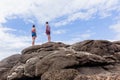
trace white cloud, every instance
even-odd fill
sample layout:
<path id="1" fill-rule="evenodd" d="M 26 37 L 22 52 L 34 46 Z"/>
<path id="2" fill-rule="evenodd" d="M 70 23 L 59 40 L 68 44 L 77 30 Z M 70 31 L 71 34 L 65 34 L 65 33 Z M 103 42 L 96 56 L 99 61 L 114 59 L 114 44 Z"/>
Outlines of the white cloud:
<path id="1" fill-rule="evenodd" d="M 71 14 L 67 16 L 67 18 L 63 20 L 56 23 L 55 22 L 55 26 L 58 26 L 65 25 L 76 20 L 88 20 L 95 17 L 97 15 L 101 17 L 99 18 L 104 18 L 112 15 L 113 14 L 112 11 L 116 10 L 117 12 L 120 7 L 119 4 L 120 6 L 120 1 L 118 0 L 90 0 L 92 1 L 85 0 L 82 2 L 79 0 L 77 0 L 73 2 L 73 5 L 71 2 L 72 7 L 73 6 L 72 8 L 76 10 L 73 10 L 76 12 L 71 12 Z M 75 9 L 74 5 L 75 7 L 75 3 L 77 7 Z"/>
<path id="2" fill-rule="evenodd" d="M 27 14 L 29 10 L 29 8 L 31 4 L 31 2 L 32 2 L 34 1 L 24 0 L 16 0 L 18 1 L 14 0 L 2 0 L 0 3 L 0 14 L 1 12 L 0 17 L 1 18 L 0 21 L 1 23 L 5 23 L 7 20 L 7 19 L 11 18 L 16 15 L 19 16 L 21 16 L 26 15 L 28 18 L 28 14 Z"/>
<path id="3" fill-rule="evenodd" d="M 77 35 L 72 38 L 72 39 L 65 41 L 60 41 L 66 43 L 67 44 L 71 44 L 82 41 L 88 39 L 93 35 L 86 33 L 85 34 Z"/>
<path id="4" fill-rule="evenodd" d="M 55 34 L 62 34 L 66 33 L 66 30 L 55 30 L 57 31 L 52 31 L 54 35 Z"/>
<path id="5" fill-rule="evenodd" d="M 31 38 L 24 36 L 19 36 L 19 37 L 14 34 L 10 33 L 11 32 L 15 31 L 16 30 L 9 28 L 5 27 L 1 27 L 0 25 L 0 59 L 2 59 L 8 56 L 13 54 L 20 53 L 20 49 L 21 50 L 26 47 L 32 45 L 29 43 L 30 39 Z"/>
<path id="6" fill-rule="evenodd" d="M 120 23 L 116 23 L 118 24 L 115 24 L 111 26 L 109 27 L 115 31 L 115 32 L 120 33 Z"/>
<path id="7" fill-rule="evenodd" d="M 98 11 L 95 9 L 91 9 L 85 12 L 80 12 L 74 13 L 68 16 L 68 18 L 62 21 L 55 24 L 55 26 L 60 26 L 65 25 L 78 19 L 87 20 L 88 20 L 93 17 L 93 14 Z"/>
<path id="8" fill-rule="evenodd" d="M 118 0 L 65 0 L 49 0 L 51 1 L 45 0 L 16 0 L 2 0 L 0 3 L 0 22 L 2 23 L 7 21 L 6 19 L 12 18 L 10 17 L 13 16 L 18 16 L 23 18 L 27 20 L 28 18 L 28 21 L 30 17 L 35 17 L 38 21 L 40 23 L 44 23 L 46 21 L 50 21 L 54 20 L 63 16 L 66 16 L 66 18 L 62 24 L 66 24 L 72 21 L 74 21 L 78 19 L 82 19 L 85 20 L 90 18 L 94 16 L 92 15 L 98 13 L 98 14 L 103 17 L 108 16 L 112 13 L 109 11 L 112 11 L 120 8 L 118 6 L 120 3 L 120 1 Z M 59 21 L 58 22 L 59 24 Z"/>
<path id="9" fill-rule="evenodd" d="M 115 39 L 116 40 L 120 40 L 120 23 L 119 22 L 115 24 L 114 24 L 109 27 L 111 30 L 115 32 L 114 40 Z"/>
<path id="10" fill-rule="evenodd" d="M 77 41 L 75 42 L 87 39 L 91 37 L 91 34 L 89 33 L 83 33 L 85 34 L 76 35 L 72 40 L 73 41 Z"/>
<path id="11" fill-rule="evenodd" d="M 99 13 L 98 13 L 102 18 L 107 17 L 112 15 L 112 11 L 116 10 L 116 11 L 120 8 L 119 4 L 120 6 L 120 1 L 118 0 L 108 0 L 104 2 L 105 3 L 100 4 L 98 10 L 99 8 Z"/>
<path id="12" fill-rule="evenodd" d="M 86 33 L 74 35 L 73 38 L 67 41 L 61 41 L 67 44 L 71 44 L 81 41 L 86 40 L 91 38 L 95 33 L 91 32 L 93 31 L 88 30 L 86 31 L 84 32 Z"/>

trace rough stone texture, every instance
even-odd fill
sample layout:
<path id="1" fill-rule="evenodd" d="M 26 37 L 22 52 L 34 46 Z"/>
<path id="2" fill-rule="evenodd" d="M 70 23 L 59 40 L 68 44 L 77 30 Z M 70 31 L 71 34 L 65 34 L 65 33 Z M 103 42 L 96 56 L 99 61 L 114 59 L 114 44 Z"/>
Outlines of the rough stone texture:
<path id="1" fill-rule="evenodd" d="M 22 50 L 21 55 L 13 56 L 5 59 L 0 62 L 0 80 L 120 80 L 120 41 L 112 42 L 104 40 L 84 40 L 86 41 L 79 42 L 72 45 L 67 45 L 63 43 L 60 42 L 56 43 L 55 42 L 45 43 L 41 45 L 39 45 L 31 46 Z"/>
<path id="2" fill-rule="evenodd" d="M 105 75 L 101 74 L 103 75 L 79 75 L 74 79 L 72 80 L 120 80 L 120 75 L 118 74 L 112 74 L 108 75 L 104 74 Z"/>
<path id="3" fill-rule="evenodd" d="M 62 70 L 50 71 L 43 74 L 41 78 L 43 80 L 72 80 L 80 73 L 76 70 L 72 69 L 65 69 L 67 70 Z"/>
<path id="4" fill-rule="evenodd" d="M 119 47 L 115 44 L 109 41 L 103 40 L 84 40 L 86 41 L 76 43 L 72 45 L 73 49 L 75 49 L 77 51 L 86 51 L 94 54 L 101 55 L 101 56 L 104 55 L 113 55 L 115 53 L 120 51 L 120 47 Z"/>
<path id="5" fill-rule="evenodd" d="M 27 60 L 24 68 L 24 73 L 26 76 L 33 77 L 35 76 L 35 71 L 36 73 L 35 68 L 36 70 L 36 65 L 35 65 L 39 60 L 39 58 L 37 57 L 33 57 L 35 58 L 29 58 L 31 59 Z"/>
<path id="6" fill-rule="evenodd" d="M 7 76 L 9 73 L 9 72 L 13 66 L 14 67 L 17 63 L 19 63 L 21 59 L 21 55 L 20 54 L 16 54 L 11 56 L 7 58 L 6 58 L 1 61 L 0 62 L 0 80 L 6 80 Z"/>

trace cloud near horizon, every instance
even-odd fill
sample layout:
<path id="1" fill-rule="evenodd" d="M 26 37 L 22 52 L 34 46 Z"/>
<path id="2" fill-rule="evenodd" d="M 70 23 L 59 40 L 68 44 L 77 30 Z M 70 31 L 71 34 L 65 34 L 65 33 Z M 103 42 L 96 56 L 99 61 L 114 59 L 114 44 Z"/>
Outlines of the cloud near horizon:
<path id="1" fill-rule="evenodd" d="M 15 54 L 20 53 L 23 48 L 28 46 L 29 45 L 30 46 L 29 40 L 30 42 L 29 37 L 24 36 L 20 36 L 18 37 L 17 35 L 10 33 L 12 32 L 16 32 L 16 30 L 14 29 L 9 28 L 5 27 L 1 27 L 0 25 L 0 37 L 1 35 L 0 40 L 0 55 L 4 55 L 2 56 L 0 56 L 0 58 L 4 58 L 12 54 Z"/>

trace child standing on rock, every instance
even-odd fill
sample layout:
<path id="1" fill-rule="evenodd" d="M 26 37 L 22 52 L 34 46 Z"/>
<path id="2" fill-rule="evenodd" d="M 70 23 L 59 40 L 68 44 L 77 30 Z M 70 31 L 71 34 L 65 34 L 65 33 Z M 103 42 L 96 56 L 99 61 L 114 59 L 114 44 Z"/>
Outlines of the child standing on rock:
<path id="1" fill-rule="evenodd" d="M 50 31 L 50 27 L 47 21 L 46 23 L 46 34 L 48 38 L 48 42 L 51 42 L 51 38 L 50 34 L 51 32 Z"/>
<path id="2" fill-rule="evenodd" d="M 32 27 L 31 34 L 32 32 L 32 46 L 35 44 L 35 40 L 37 36 L 36 33 L 36 29 L 34 24 Z"/>

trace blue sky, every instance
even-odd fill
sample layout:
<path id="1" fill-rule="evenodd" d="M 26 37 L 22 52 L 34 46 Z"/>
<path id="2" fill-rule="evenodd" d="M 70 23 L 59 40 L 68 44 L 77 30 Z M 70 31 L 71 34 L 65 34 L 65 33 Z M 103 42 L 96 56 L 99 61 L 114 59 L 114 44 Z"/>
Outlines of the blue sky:
<path id="1" fill-rule="evenodd" d="M 0 41 L 0 60 L 4 58 L 17 53 L 21 53 L 21 50 L 29 46 L 31 46 L 31 28 L 34 23 L 36 26 L 37 31 L 37 35 L 36 44 L 43 44 L 43 43 L 47 42 L 47 37 L 45 34 L 45 22 L 48 21 L 51 27 L 51 32 L 52 32 L 51 36 L 53 42 L 63 42 L 67 44 L 73 44 L 73 43 L 89 39 L 99 40 L 103 40 L 116 41 L 120 40 L 120 0 L 36 0 L 1 0 L 0 3 L 0 36 L 1 34 Z"/>

